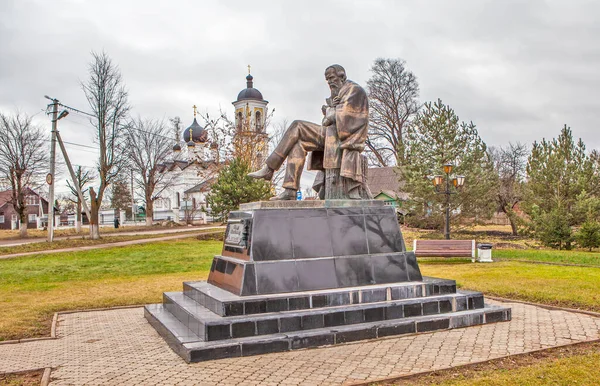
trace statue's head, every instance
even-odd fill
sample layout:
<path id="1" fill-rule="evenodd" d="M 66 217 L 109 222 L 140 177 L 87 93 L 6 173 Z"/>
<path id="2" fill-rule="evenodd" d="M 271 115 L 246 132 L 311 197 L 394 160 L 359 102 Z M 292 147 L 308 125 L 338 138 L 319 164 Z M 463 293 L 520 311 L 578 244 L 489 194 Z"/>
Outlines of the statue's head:
<path id="1" fill-rule="evenodd" d="M 338 95 L 339 90 L 347 79 L 345 69 L 341 65 L 335 64 L 326 68 L 325 73 L 325 77 L 328 84 L 332 92 L 332 95 Z"/>

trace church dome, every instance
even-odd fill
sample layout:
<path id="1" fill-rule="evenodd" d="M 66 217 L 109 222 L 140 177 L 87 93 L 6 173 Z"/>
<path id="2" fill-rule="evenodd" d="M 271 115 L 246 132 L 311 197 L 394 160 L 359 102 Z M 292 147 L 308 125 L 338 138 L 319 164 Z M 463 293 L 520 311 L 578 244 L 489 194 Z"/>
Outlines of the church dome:
<path id="1" fill-rule="evenodd" d="M 184 142 L 188 142 L 192 141 L 196 143 L 203 143 L 207 142 L 208 138 L 208 134 L 206 130 L 198 124 L 198 123 L 195 117 L 193 123 L 185 130 L 183 134 L 183 138 Z"/>
<path id="2" fill-rule="evenodd" d="M 252 75 L 248 74 L 246 78 L 247 82 L 247 88 L 240 91 L 237 98 L 237 101 L 250 100 L 264 101 L 263 96 L 259 90 L 253 87 L 253 79 Z"/>

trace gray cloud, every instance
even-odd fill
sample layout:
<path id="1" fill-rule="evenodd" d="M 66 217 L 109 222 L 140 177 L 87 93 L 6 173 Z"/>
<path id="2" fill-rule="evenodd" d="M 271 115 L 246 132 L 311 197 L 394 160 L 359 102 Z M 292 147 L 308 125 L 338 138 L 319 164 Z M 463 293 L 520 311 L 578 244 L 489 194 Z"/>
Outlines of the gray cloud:
<path id="1" fill-rule="evenodd" d="M 600 58 L 600 4 L 592 1 L 326 1 L 283 2 L 279 1 L 178 2 L 140 1 L 10 1 L 0 1 L 0 110 L 18 107 L 32 115 L 45 107 L 44 93 L 58 98 L 65 103 L 84 109 L 88 107 L 78 82 L 85 78 L 91 50 L 106 50 L 119 65 L 130 92 L 134 115 L 160 118 L 180 115 L 185 123 L 191 122 L 192 104 L 215 115 L 220 106 L 226 111 L 245 84 L 246 64 L 251 64 L 256 86 L 276 110 L 274 120 L 320 119 L 320 106 L 328 90 L 323 78 L 324 67 L 335 62 L 345 66 L 350 78 L 364 85 L 369 76 L 369 67 L 376 57 L 402 57 L 420 81 L 422 102 L 440 98 L 453 107 L 461 119 L 474 122 L 488 145 L 502 145 L 514 140 L 527 143 L 556 135 L 565 122 L 592 148 L 600 148 L 600 139 L 594 134 L 600 115 L 598 98 Z M 92 145 L 93 131 L 84 117 L 71 117 L 60 122 L 64 138 L 74 142 Z M 94 164 L 92 152 L 79 152 L 79 163 Z M 49 127 L 49 121 L 39 114 L 40 122 Z"/>

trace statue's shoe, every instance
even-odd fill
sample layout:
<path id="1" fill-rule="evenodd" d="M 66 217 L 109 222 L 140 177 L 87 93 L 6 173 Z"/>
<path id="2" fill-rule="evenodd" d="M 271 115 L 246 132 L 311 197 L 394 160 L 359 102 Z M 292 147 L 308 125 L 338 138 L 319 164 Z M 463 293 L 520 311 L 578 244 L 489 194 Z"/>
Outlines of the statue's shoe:
<path id="1" fill-rule="evenodd" d="M 296 190 L 286 188 L 283 192 L 276 196 L 271 198 L 270 200 L 273 201 L 295 200 L 296 200 Z"/>
<path id="2" fill-rule="evenodd" d="M 247 174 L 249 176 L 256 179 L 264 179 L 268 181 L 272 179 L 274 172 L 274 170 L 265 165 L 263 168 L 255 172 Z"/>

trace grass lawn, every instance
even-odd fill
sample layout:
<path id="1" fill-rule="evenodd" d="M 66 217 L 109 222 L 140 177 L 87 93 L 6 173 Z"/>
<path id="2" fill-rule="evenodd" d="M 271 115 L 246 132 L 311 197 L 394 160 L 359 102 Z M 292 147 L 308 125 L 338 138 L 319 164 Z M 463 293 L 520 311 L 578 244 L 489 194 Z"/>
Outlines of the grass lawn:
<path id="1" fill-rule="evenodd" d="M 492 252 L 494 258 L 521 260 L 554 263 L 575 264 L 588 265 L 600 267 L 600 253 L 577 250 L 566 251 L 564 250 L 535 250 L 531 249 L 525 250 L 495 249 Z"/>
<path id="2" fill-rule="evenodd" d="M 469 260 L 459 259 L 421 259 L 419 263 L 423 275 L 455 279 L 459 288 L 481 291 L 487 294 L 522 300 L 566 307 L 578 308 L 600 312 L 600 269 L 592 267 L 579 267 L 535 264 L 507 261 L 497 262 L 488 264 L 482 263 L 473 263 Z"/>
<path id="3" fill-rule="evenodd" d="M 0 340 L 42 336 L 48 336 L 53 312 L 60 311 L 160 302 L 163 291 L 181 290 L 182 281 L 206 279 L 213 255 L 219 254 L 222 241 L 199 241 L 193 238 L 145 244 L 52 255 L 39 255 L 0 261 Z M 420 259 L 419 264 L 424 275 L 455 279 L 460 288 L 482 291 L 487 294 L 535 302 L 583 309 L 600 312 L 600 265 L 594 252 L 570 251 L 494 249 L 493 255 L 506 260 L 490 264 L 472 263 L 467 259 Z M 411 380 L 409 384 L 478 385 L 551 385 L 592 384 L 600 377 L 600 347 L 595 346 L 569 355 L 536 358 L 528 363 L 505 367 L 487 368 L 471 373 L 453 369 L 450 376 L 431 382 L 427 378 Z M 524 260 L 594 265 L 599 267 L 585 267 L 533 264 L 513 260 Z"/>
<path id="4" fill-rule="evenodd" d="M 206 279 L 213 255 L 218 254 L 222 246 L 222 241 L 201 241 L 191 238 L 123 247 L 50 255 L 38 255 L 0 261 L 0 340 L 6 340 L 49 335 L 52 314 L 57 311 L 160 302 L 162 292 L 182 289 L 182 281 Z"/>

